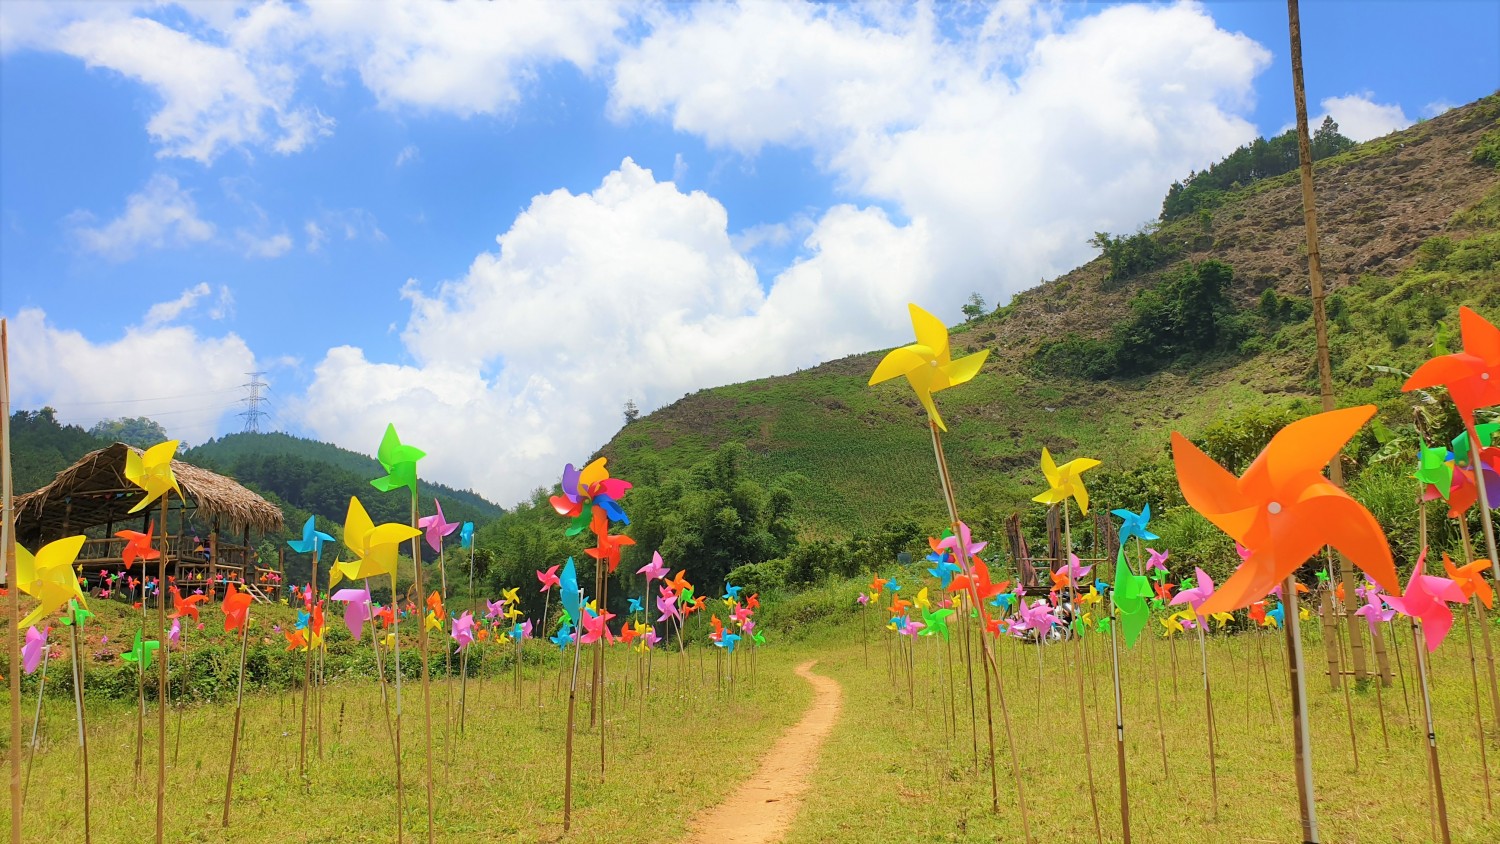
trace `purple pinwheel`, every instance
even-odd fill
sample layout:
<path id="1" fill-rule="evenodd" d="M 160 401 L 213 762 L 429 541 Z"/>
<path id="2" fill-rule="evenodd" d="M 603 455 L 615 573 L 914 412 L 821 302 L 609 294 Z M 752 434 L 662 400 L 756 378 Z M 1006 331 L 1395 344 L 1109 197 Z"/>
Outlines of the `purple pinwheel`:
<path id="1" fill-rule="evenodd" d="M 677 605 L 677 595 L 669 590 L 663 590 L 663 594 L 656 600 L 656 604 L 661 613 L 656 622 L 664 622 L 671 618 L 676 618 L 679 622 L 683 621 L 680 609 Z"/>
<path id="2" fill-rule="evenodd" d="M 644 635 L 644 640 L 648 648 L 654 649 L 662 640 L 658 635 L 653 628 L 648 630 Z"/>
<path id="3" fill-rule="evenodd" d="M 180 619 L 174 618 L 168 633 L 169 644 L 174 646 L 180 644 L 180 638 L 181 632 L 180 623 Z"/>
<path id="4" fill-rule="evenodd" d="M 424 530 L 427 543 L 436 552 L 441 551 L 442 540 L 459 528 L 460 523 L 450 523 L 446 521 L 439 501 L 434 499 L 435 506 L 437 511 L 435 515 L 418 518 L 418 526 Z"/>
<path id="5" fill-rule="evenodd" d="M 496 622 L 504 615 L 505 603 L 503 599 L 499 601 L 491 601 L 485 599 L 487 609 L 484 617 L 491 622 Z"/>
<path id="6" fill-rule="evenodd" d="M 25 673 L 29 675 L 35 672 L 40 663 L 46 649 L 46 641 L 51 628 L 45 628 L 39 631 L 35 626 L 30 626 L 26 633 L 25 643 L 22 649 L 23 665 Z"/>
<path id="7" fill-rule="evenodd" d="M 475 641 L 474 620 L 471 611 L 465 611 L 453 620 L 450 636 L 457 644 L 457 651 L 462 652 Z"/>
<path id="8" fill-rule="evenodd" d="M 1171 602 L 1172 606 L 1184 603 L 1190 604 L 1196 614 L 1200 605 L 1211 597 L 1215 590 L 1215 586 L 1211 577 L 1200 567 L 1195 567 L 1196 586 L 1179 592 Z"/>
<path id="9" fill-rule="evenodd" d="M 1356 610 L 1356 614 L 1365 617 L 1372 636 L 1376 635 L 1376 624 L 1388 622 L 1395 616 L 1395 610 L 1386 608 L 1383 603 L 1383 595 L 1377 588 L 1367 588 L 1362 590 L 1366 603 Z"/>
<path id="10" fill-rule="evenodd" d="M 337 591 L 331 597 L 334 601 L 346 603 L 344 620 L 352 638 L 360 641 L 365 623 L 374 617 L 373 601 L 368 588 L 355 589 L 351 588 Z"/>
<path id="11" fill-rule="evenodd" d="M 1038 599 L 1028 606 L 1022 601 L 1020 610 L 1023 624 L 1029 629 L 1034 629 L 1044 633 L 1053 626 L 1062 623 L 1053 612 L 1053 607 L 1043 599 Z"/>
<path id="12" fill-rule="evenodd" d="M 1166 573 L 1167 569 L 1165 564 L 1169 557 L 1170 551 L 1159 551 L 1155 549 L 1148 549 L 1149 556 L 1145 566 L 1145 573 L 1157 570 Z"/>
<path id="13" fill-rule="evenodd" d="M 1092 570 L 1093 566 L 1082 566 L 1078 557 L 1070 552 L 1068 564 L 1066 570 L 1073 584 L 1077 584 L 1084 583 L 1084 580 Z"/>
<path id="14" fill-rule="evenodd" d="M 659 552 L 653 552 L 652 560 L 646 565 L 637 570 L 637 573 L 646 577 L 648 584 L 652 580 L 663 579 L 667 575 L 668 570 Z"/>

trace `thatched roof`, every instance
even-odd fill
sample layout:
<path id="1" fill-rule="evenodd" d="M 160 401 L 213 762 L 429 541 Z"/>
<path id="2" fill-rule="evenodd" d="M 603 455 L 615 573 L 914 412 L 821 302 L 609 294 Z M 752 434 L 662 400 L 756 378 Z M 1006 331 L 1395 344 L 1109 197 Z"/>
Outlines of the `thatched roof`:
<path id="1" fill-rule="evenodd" d="M 120 442 L 90 453 L 57 475 L 52 483 L 15 499 L 16 534 L 32 541 L 53 539 L 112 522 L 123 524 L 142 517 L 143 513 L 129 514 L 130 509 L 141 501 L 145 492 L 127 480 L 124 473 L 127 452 L 140 450 Z M 173 495 L 172 509 L 182 506 L 196 510 L 199 516 L 237 533 L 252 529 L 263 533 L 278 531 L 284 526 L 281 510 L 234 480 L 175 459 L 172 469 L 187 501 L 180 504 Z"/>

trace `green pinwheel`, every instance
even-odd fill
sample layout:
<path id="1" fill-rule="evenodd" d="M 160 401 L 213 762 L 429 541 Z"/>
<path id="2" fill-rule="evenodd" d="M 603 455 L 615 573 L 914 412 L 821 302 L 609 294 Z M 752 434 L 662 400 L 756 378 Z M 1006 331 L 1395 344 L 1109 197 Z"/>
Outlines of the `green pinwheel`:
<path id="1" fill-rule="evenodd" d="M 949 638 L 950 632 L 948 625 L 948 619 L 955 614 L 952 609 L 945 608 L 932 611 L 924 607 L 921 611 L 923 622 L 925 626 L 920 635 L 926 636 L 936 634 L 940 635 L 946 642 Z"/>
<path id="2" fill-rule="evenodd" d="M 390 491 L 406 486 L 416 495 L 417 484 L 416 465 L 418 460 L 425 456 L 425 452 L 415 447 L 402 444 L 393 425 L 389 423 L 377 452 L 377 458 L 388 475 L 371 481 L 372 486 L 382 491 Z"/>
<path id="3" fill-rule="evenodd" d="M 1115 589 L 1111 590 L 1111 598 L 1115 608 L 1120 614 L 1122 632 L 1127 646 L 1133 646 L 1147 622 L 1150 611 L 1146 600 L 1154 595 L 1148 578 L 1134 573 L 1129 567 L 1122 548 L 1117 555 L 1117 569 Z"/>
<path id="4" fill-rule="evenodd" d="M 132 663 L 139 663 L 142 671 L 149 670 L 151 666 L 154 653 L 160 648 L 160 642 L 153 640 L 143 642 L 142 634 L 138 631 L 135 635 L 133 647 L 121 657 L 124 661 Z"/>

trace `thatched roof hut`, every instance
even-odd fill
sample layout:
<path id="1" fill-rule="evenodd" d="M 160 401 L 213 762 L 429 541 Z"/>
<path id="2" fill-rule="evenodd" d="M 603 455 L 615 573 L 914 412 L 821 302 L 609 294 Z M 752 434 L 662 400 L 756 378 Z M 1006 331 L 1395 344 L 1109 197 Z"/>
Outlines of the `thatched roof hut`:
<path id="1" fill-rule="evenodd" d="M 56 476 L 52 483 L 15 500 L 16 534 L 23 543 L 41 543 L 101 525 L 129 522 L 147 515 L 129 512 L 146 494 L 125 478 L 126 454 L 141 451 L 122 442 L 91 452 Z M 195 511 L 195 515 L 238 534 L 277 532 L 284 527 L 280 509 L 232 479 L 174 459 L 173 471 L 186 500 L 179 503 L 173 495 L 172 508 Z"/>

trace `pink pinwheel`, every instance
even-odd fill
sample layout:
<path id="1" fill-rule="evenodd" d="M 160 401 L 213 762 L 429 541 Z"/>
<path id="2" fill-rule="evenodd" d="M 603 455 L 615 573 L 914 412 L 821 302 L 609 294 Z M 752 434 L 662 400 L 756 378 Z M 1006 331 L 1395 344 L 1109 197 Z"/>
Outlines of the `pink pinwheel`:
<path id="1" fill-rule="evenodd" d="M 664 562 L 659 552 L 653 552 L 653 554 L 651 562 L 639 569 L 636 573 L 646 577 L 648 585 L 650 581 L 664 578 L 669 571 Z"/>
<path id="2" fill-rule="evenodd" d="M 654 649 L 662 640 L 660 636 L 655 632 L 654 628 L 647 630 L 643 637 L 648 648 Z"/>
<path id="3" fill-rule="evenodd" d="M 1021 605 L 1022 623 L 1029 629 L 1035 629 L 1044 633 L 1053 626 L 1061 623 L 1053 612 L 1053 607 L 1044 600 L 1038 599 L 1028 606 L 1022 600 Z"/>
<path id="4" fill-rule="evenodd" d="M 900 631 L 903 635 L 907 635 L 915 638 L 925 626 L 922 622 L 912 620 L 908 620 Z"/>
<path id="5" fill-rule="evenodd" d="M 180 619 L 174 618 L 168 633 L 168 640 L 170 645 L 179 645 L 181 632 L 180 623 Z"/>
<path id="6" fill-rule="evenodd" d="M 539 591 L 544 592 L 549 592 L 552 587 L 560 585 L 558 574 L 559 565 L 553 565 L 544 571 L 540 570 L 536 571 L 536 575 L 541 584 Z"/>
<path id="7" fill-rule="evenodd" d="M 1167 569 L 1165 564 L 1169 557 L 1170 551 L 1159 551 L 1156 549 L 1148 549 L 1149 556 L 1145 566 L 1145 572 L 1149 573 L 1154 570 L 1159 570 L 1165 574 Z"/>
<path id="8" fill-rule="evenodd" d="M 350 588 L 340 590 L 331 596 L 332 600 L 346 603 L 344 621 L 351 635 L 356 641 L 360 640 L 365 622 L 373 618 L 372 598 L 368 588 L 355 589 Z"/>
<path id="9" fill-rule="evenodd" d="M 519 626 L 522 640 L 533 638 L 534 625 L 532 621 L 528 619 L 523 621 Z"/>
<path id="10" fill-rule="evenodd" d="M 863 606 L 869 604 L 869 596 L 862 592 L 856 598 L 857 603 Z"/>
<path id="11" fill-rule="evenodd" d="M 662 614 L 658 617 L 657 622 L 664 622 L 671 618 L 676 618 L 679 622 L 683 621 L 680 609 L 677 605 L 677 596 L 669 590 L 664 590 L 663 594 L 655 601 Z"/>
<path id="12" fill-rule="evenodd" d="M 754 611 L 748 607 L 743 605 L 734 607 L 731 613 L 732 618 L 743 626 L 751 619 Z"/>
<path id="13" fill-rule="evenodd" d="M 461 523 L 456 522 L 450 523 L 446 521 L 439 501 L 434 499 L 437 514 L 419 518 L 418 526 L 424 530 L 427 543 L 435 552 L 441 551 L 443 539 L 458 529 Z"/>
<path id="14" fill-rule="evenodd" d="M 1093 566 L 1083 566 L 1078 557 L 1070 552 L 1069 555 L 1069 561 L 1066 570 L 1069 577 L 1075 586 L 1082 583 L 1092 570 Z"/>
<path id="15" fill-rule="evenodd" d="M 22 648 L 23 666 L 25 673 L 29 675 L 35 672 L 46 649 L 46 643 L 50 628 L 45 628 L 39 631 L 35 626 L 30 626 L 27 631 L 25 637 L 25 643 Z"/>
<path id="16" fill-rule="evenodd" d="M 1253 554 L 1251 550 L 1237 542 L 1235 544 L 1235 549 L 1242 562 L 1247 562 Z"/>
<path id="17" fill-rule="evenodd" d="M 1435 651 L 1451 629 L 1453 622 L 1452 612 L 1446 604 L 1453 603 L 1464 603 L 1466 599 L 1460 587 L 1452 580 L 1424 574 L 1426 549 L 1424 549 L 1408 581 L 1403 597 L 1385 596 L 1383 601 L 1404 615 L 1420 620 L 1429 652 Z"/>
<path id="18" fill-rule="evenodd" d="M 1356 614 L 1365 617 L 1372 636 L 1376 635 L 1377 623 L 1389 622 L 1395 616 L 1395 611 L 1387 608 L 1383 605 L 1381 592 L 1375 588 L 1365 588 L 1363 592 L 1366 603 L 1356 610 Z"/>
<path id="19" fill-rule="evenodd" d="M 614 637 L 608 626 L 608 621 L 616 616 L 606 611 L 597 615 L 585 610 L 583 624 L 585 631 L 580 640 L 581 643 L 586 645 L 597 641 L 601 638 L 609 642 L 614 642 Z"/>
<path id="20" fill-rule="evenodd" d="M 970 529 L 965 522 L 959 521 L 959 531 L 957 535 L 948 535 L 938 542 L 937 548 L 949 551 L 958 556 L 960 539 L 964 548 L 971 557 L 976 556 L 987 546 L 987 542 L 974 542 L 971 537 Z"/>
<path id="21" fill-rule="evenodd" d="M 462 652 L 475 641 L 474 620 L 471 611 L 465 611 L 453 620 L 450 636 L 457 644 L 457 651 Z"/>
<path id="22" fill-rule="evenodd" d="M 1195 567 L 1197 586 L 1179 592 L 1171 601 L 1171 605 L 1186 603 L 1190 605 L 1196 613 L 1200 605 L 1210 598 L 1216 589 L 1211 577 L 1200 567 Z"/>

